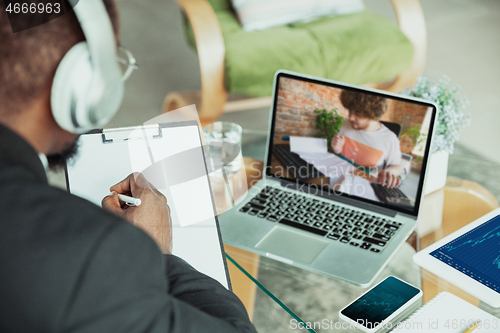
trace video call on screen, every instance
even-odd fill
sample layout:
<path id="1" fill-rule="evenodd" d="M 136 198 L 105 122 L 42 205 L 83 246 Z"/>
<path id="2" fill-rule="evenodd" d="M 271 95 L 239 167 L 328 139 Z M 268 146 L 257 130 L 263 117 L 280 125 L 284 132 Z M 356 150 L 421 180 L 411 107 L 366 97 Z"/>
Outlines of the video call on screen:
<path id="1" fill-rule="evenodd" d="M 316 185 L 323 190 L 339 192 L 387 205 L 397 205 L 412 210 L 418 189 L 433 109 L 427 105 L 383 97 L 379 95 L 338 88 L 292 78 L 280 76 L 276 100 L 276 107 L 270 166 L 271 174 L 288 179 Z M 341 150 L 338 154 L 333 151 L 333 141 L 329 141 L 325 128 L 334 128 L 324 123 L 318 124 L 318 116 L 329 112 L 343 119 L 337 136 L 342 142 Z M 394 188 L 383 187 L 378 177 L 381 172 L 390 167 L 400 180 L 400 185 Z"/>

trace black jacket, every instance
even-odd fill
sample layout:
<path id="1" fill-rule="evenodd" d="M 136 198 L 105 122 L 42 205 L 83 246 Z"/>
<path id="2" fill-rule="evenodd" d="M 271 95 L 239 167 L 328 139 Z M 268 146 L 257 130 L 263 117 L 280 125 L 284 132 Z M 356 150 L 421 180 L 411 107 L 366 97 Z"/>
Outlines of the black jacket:
<path id="1" fill-rule="evenodd" d="M 154 241 L 138 228 L 89 202 L 48 185 L 46 175 L 40 159 L 32 147 L 12 131 L 0 125 L 0 332 L 152 332 L 189 333 L 255 332 L 239 299 L 216 281 L 200 273 L 175 255 L 162 255 Z"/>

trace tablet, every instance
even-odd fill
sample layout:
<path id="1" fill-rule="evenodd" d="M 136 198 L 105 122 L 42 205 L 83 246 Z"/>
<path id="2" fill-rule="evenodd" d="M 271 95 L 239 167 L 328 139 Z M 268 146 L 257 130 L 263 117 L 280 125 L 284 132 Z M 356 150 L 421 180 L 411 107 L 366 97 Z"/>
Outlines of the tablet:
<path id="1" fill-rule="evenodd" d="M 414 255 L 412 260 L 421 267 L 446 280 L 495 308 L 500 307 L 500 208 L 498 208 L 444 238 Z"/>

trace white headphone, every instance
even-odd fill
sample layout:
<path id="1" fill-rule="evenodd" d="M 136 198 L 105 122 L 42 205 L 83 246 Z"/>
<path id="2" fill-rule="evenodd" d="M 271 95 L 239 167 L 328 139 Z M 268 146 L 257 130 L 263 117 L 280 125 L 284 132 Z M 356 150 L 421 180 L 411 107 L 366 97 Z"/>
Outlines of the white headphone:
<path id="1" fill-rule="evenodd" d="M 116 42 L 110 19 L 102 0 L 79 0 L 77 4 L 72 7 L 74 11 L 86 38 L 86 42 L 81 42 L 72 47 L 63 58 L 56 71 L 51 90 L 51 105 L 53 116 L 61 128 L 74 133 L 83 133 L 105 124 L 115 115 L 122 101 L 124 90 L 121 71 L 116 58 Z"/>

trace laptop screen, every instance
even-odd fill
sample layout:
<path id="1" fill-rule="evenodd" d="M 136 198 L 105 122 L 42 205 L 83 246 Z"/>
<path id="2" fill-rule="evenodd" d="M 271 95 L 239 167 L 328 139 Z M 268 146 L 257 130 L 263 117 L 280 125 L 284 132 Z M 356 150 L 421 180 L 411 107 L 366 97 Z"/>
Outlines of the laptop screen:
<path id="1" fill-rule="evenodd" d="M 329 197 L 333 195 L 348 197 L 417 216 L 423 184 L 423 177 L 430 146 L 430 142 L 436 111 L 433 104 L 385 93 L 297 76 L 291 73 L 279 73 L 276 78 L 271 136 L 266 171 L 267 175 L 291 181 L 286 184 L 298 184 L 309 193 Z"/>

